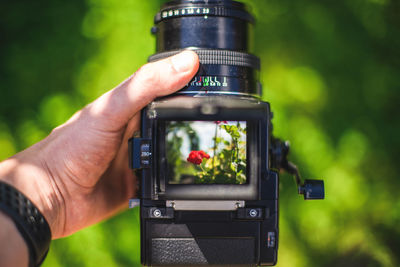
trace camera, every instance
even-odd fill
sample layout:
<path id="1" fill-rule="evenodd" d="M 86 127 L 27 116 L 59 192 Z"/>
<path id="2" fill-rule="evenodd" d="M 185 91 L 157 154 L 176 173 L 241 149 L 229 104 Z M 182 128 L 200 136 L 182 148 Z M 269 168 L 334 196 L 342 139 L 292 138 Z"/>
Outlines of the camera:
<path id="1" fill-rule="evenodd" d="M 230 0 L 178 0 L 167 2 L 155 16 L 155 26 L 150 30 L 156 37 L 157 53 L 149 57 L 150 62 L 171 56 L 185 49 L 193 50 L 198 54 L 200 62 L 199 72 L 185 87 L 172 95 L 154 100 L 141 112 L 141 131 L 129 140 L 130 165 L 138 177 L 138 199 L 130 199 L 130 207 L 140 206 L 141 238 L 141 261 L 143 265 L 152 266 L 192 265 L 245 266 L 275 265 L 277 261 L 278 239 L 278 219 L 279 171 L 286 171 L 294 175 L 299 194 L 303 194 L 305 199 L 324 199 L 324 185 L 322 180 L 302 180 L 296 166 L 288 161 L 289 143 L 274 137 L 272 133 L 272 114 L 269 103 L 261 100 L 262 87 L 259 81 L 260 59 L 251 53 L 250 38 L 254 20 L 244 4 Z"/>

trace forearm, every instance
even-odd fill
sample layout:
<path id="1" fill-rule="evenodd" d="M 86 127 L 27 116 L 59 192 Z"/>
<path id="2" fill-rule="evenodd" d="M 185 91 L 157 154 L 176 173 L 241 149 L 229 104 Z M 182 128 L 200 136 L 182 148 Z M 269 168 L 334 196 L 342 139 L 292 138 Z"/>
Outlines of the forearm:
<path id="1" fill-rule="evenodd" d="M 31 255 L 33 265 L 42 259 L 45 251 L 48 247 L 51 235 L 47 223 L 54 225 L 56 214 L 57 206 L 52 204 L 52 190 L 50 181 L 45 169 L 42 165 L 39 155 L 40 151 L 39 145 L 36 145 L 0 163 L 0 194 L 1 198 L 0 219 L 0 266 L 28 266 L 28 260 Z"/>
<path id="2" fill-rule="evenodd" d="M 0 211 L 0 266 L 9 267 L 13 267 L 28 266 L 28 255 L 29 255 L 27 246 L 24 240 L 15 225 L 13 221 L 6 215 Z"/>
<path id="3" fill-rule="evenodd" d="M 0 163 L 0 181 L 10 185 L 15 188 L 29 199 L 45 218 L 51 229 L 52 234 L 63 226 L 58 223 L 62 208 L 60 206 L 60 202 L 54 189 L 53 183 L 50 178 L 42 161 L 40 156 L 43 152 L 41 146 L 41 142 L 27 149 Z"/>

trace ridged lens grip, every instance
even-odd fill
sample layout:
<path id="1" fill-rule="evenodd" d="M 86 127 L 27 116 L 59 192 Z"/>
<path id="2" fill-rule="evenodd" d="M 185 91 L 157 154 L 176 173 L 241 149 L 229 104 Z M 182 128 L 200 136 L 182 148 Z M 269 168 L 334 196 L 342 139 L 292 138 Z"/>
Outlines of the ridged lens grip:
<path id="1" fill-rule="evenodd" d="M 247 67 L 255 69 L 260 69 L 260 62 L 259 58 L 253 55 L 246 53 L 236 51 L 224 50 L 200 49 L 193 49 L 198 55 L 201 64 L 212 65 L 225 65 L 232 66 Z M 158 53 L 149 57 L 149 62 L 156 61 L 177 54 L 183 50 L 173 50 L 175 51 L 170 51 Z"/>

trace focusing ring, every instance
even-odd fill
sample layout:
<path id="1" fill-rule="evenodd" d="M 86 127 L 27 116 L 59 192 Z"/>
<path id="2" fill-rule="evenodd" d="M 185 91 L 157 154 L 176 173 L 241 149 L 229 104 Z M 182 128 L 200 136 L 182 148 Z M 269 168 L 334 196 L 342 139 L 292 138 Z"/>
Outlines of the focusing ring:
<path id="1" fill-rule="evenodd" d="M 197 53 L 199 57 L 200 63 L 207 65 L 226 65 L 253 68 L 259 70 L 260 68 L 260 62 L 259 58 L 253 55 L 246 53 L 234 51 L 226 50 L 197 49 L 192 50 Z M 175 51 L 170 51 L 158 53 L 153 55 L 149 57 L 148 61 L 151 62 L 155 61 L 172 56 L 184 50 L 173 50 Z"/>
<path id="2" fill-rule="evenodd" d="M 245 10 L 226 7 L 227 6 L 221 6 L 205 5 L 207 4 L 199 5 L 193 4 L 188 6 L 170 6 L 164 9 L 157 13 L 154 19 L 154 23 L 158 23 L 163 20 L 171 18 L 187 16 L 212 16 L 231 17 L 241 19 L 249 22 L 254 24 L 254 17 Z"/>

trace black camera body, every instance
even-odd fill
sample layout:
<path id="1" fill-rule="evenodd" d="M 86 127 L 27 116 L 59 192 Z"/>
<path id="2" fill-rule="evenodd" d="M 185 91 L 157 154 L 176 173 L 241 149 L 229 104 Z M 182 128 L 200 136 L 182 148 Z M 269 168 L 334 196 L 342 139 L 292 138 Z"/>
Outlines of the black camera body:
<path id="1" fill-rule="evenodd" d="M 130 206 L 140 205 L 141 225 L 141 263 L 148 266 L 177 265 L 210 265 L 227 266 L 238 265 L 251 266 L 276 264 L 278 244 L 278 216 L 279 170 L 285 170 L 295 175 L 299 193 L 304 194 L 304 199 L 320 199 L 324 197 L 323 181 L 314 180 L 301 181 L 296 166 L 286 160 L 289 150 L 288 143 L 272 137 L 272 115 L 269 104 L 260 100 L 261 86 L 258 81 L 259 59 L 248 53 L 248 36 L 253 19 L 243 4 L 233 1 L 207 0 L 183 0 L 166 3 L 155 17 L 156 26 L 152 28 L 152 33 L 157 35 L 157 53 L 148 60 L 154 61 L 177 53 L 183 49 L 191 49 L 199 55 L 201 65 L 199 71 L 191 82 L 176 94 L 155 100 L 142 111 L 140 135 L 134 136 L 129 143 L 130 166 L 138 173 L 140 199 L 130 201 Z"/>
<path id="2" fill-rule="evenodd" d="M 164 101 L 157 101 L 143 111 L 142 124 L 142 138 L 132 140 L 138 143 L 133 145 L 133 149 L 139 149 L 133 155 L 142 155 L 136 158 L 135 167 L 141 168 L 142 176 L 141 208 L 142 260 L 144 265 L 235 264 L 272 264 L 276 262 L 278 227 L 278 174 L 268 168 L 268 149 L 259 149 L 268 147 L 270 114 L 269 104 L 250 97 L 205 96 L 199 97 L 178 96 Z M 165 142 L 166 121 L 187 121 L 195 119 L 209 121 L 229 121 L 238 120 L 247 122 L 247 138 L 248 158 L 259 159 L 251 162 L 248 169 L 249 184 L 170 184 L 166 173 L 168 158 L 161 148 L 166 146 L 157 142 Z M 155 119 L 149 119 L 150 114 L 157 114 Z"/>

